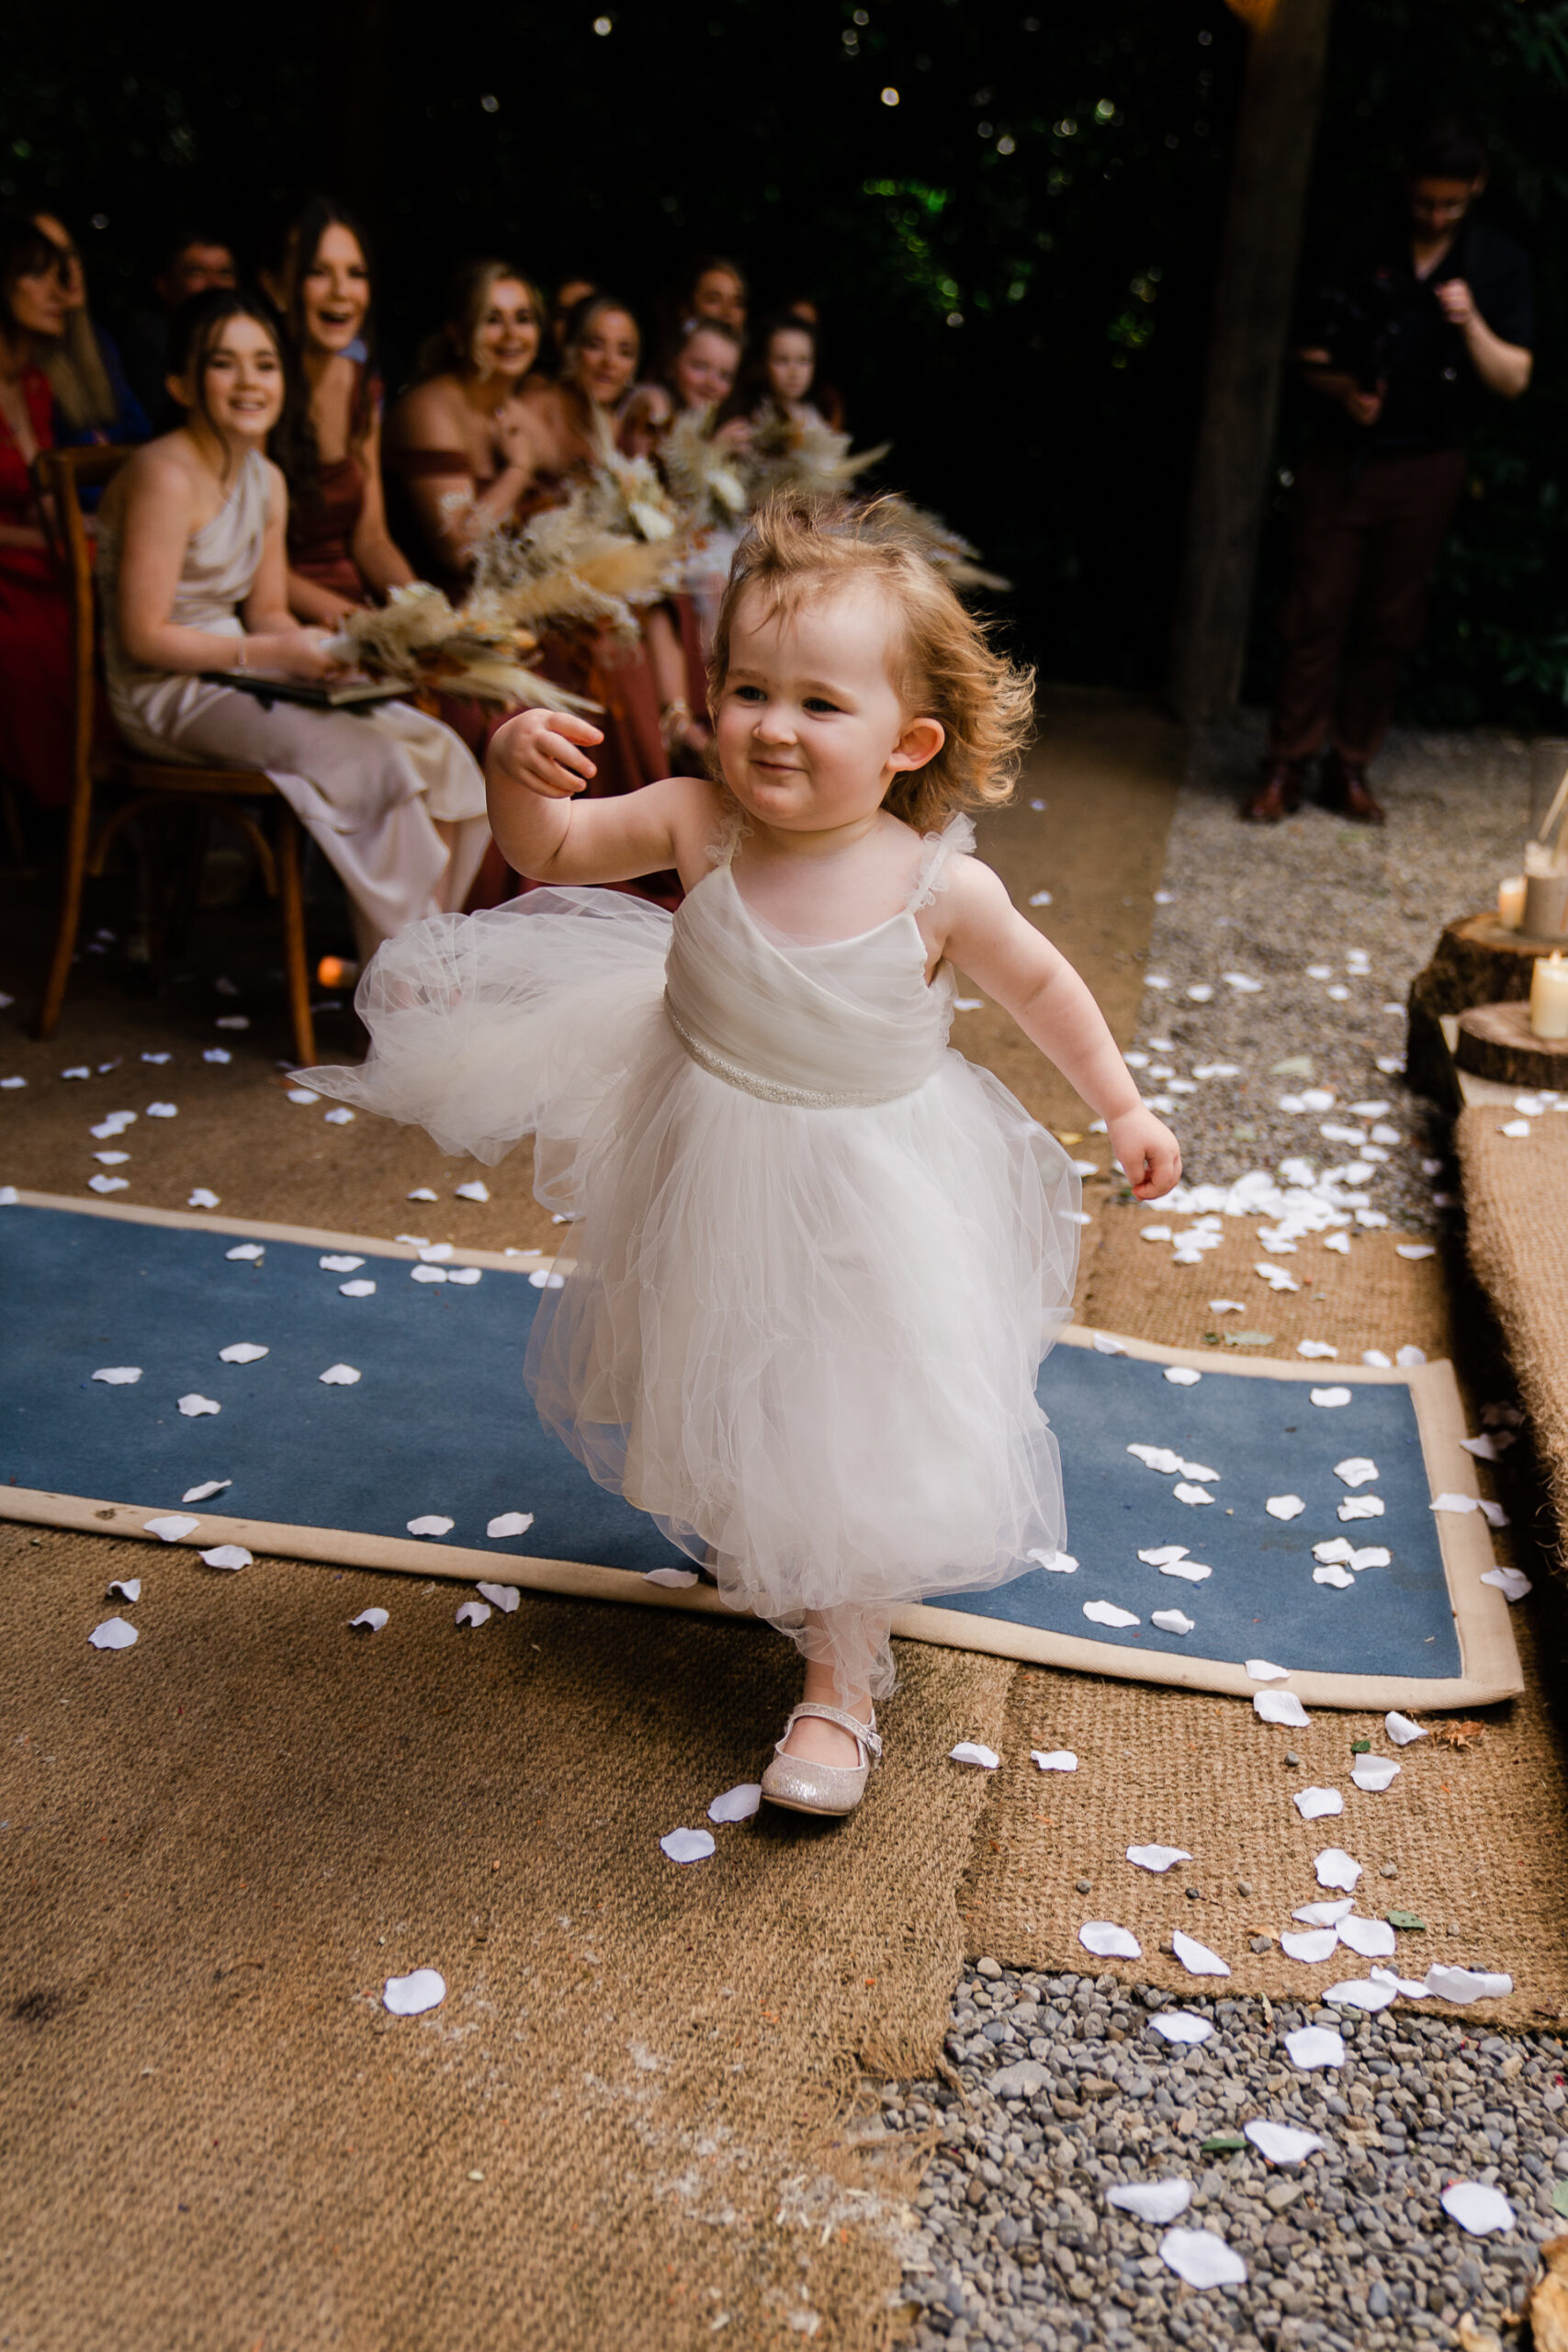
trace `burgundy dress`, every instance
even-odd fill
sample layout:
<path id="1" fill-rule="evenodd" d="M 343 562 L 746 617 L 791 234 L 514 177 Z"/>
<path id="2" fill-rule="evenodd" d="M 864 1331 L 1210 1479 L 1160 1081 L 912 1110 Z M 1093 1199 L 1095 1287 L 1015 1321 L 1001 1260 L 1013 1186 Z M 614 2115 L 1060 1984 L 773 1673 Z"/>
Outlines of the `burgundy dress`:
<path id="1" fill-rule="evenodd" d="M 355 605 L 369 605 L 375 599 L 355 561 L 351 548 L 363 508 L 367 475 L 352 447 L 342 459 L 319 467 L 313 496 L 290 499 L 288 526 L 288 559 L 291 569 L 311 582 Z M 479 698 L 442 694 L 429 697 L 430 713 L 457 734 L 482 766 L 491 734 L 510 713 Z M 468 912 L 498 904 L 513 894 L 516 882 L 493 840 L 489 846 L 465 905 Z M 371 388 L 378 406 L 379 386 Z"/>
<path id="2" fill-rule="evenodd" d="M 40 805 L 51 808 L 67 804 L 73 790 L 70 605 L 66 590 L 48 549 L 0 544 L 0 773 L 22 784 Z M 39 526 L 39 514 L 27 461 L 10 427 L 0 417 L 0 521 L 11 526 Z M 29 366 L 20 380 L 34 437 L 40 450 L 51 447 L 50 384 L 41 368 Z"/>

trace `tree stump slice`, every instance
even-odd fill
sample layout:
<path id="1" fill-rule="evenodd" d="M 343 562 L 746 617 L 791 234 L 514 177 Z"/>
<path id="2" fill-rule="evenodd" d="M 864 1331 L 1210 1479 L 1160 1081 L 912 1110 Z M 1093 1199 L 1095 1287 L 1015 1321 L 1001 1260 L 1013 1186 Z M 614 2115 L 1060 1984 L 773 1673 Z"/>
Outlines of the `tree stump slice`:
<path id="1" fill-rule="evenodd" d="M 1410 991 L 1406 1078 L 1412 1091 L 1459 1110 L 1450 1059 L 1439 1025 L 1442 1015 L 1461 1013 L 1472 1008 L 1528 1001 L 1536 959 L 1563 946 L 1562 940 L 1543 940 L 1501 925 L 1495 911 L 1487 910 L 1456 920 L 1445 928 L 1430 962 L 1416 978 Z"/>
<path id="2" fill-rule="evenodd" d="M 1474 1075 L 1507 1085 L 1563 1089 L 1568 1086 L 1568 1040 L 1540 1039 L 1530 1031 L 1529 1004 L 1515 1001 L 1469 1008 L 1459 1014 L 1455 1057 L 1460 1067 Z"/>

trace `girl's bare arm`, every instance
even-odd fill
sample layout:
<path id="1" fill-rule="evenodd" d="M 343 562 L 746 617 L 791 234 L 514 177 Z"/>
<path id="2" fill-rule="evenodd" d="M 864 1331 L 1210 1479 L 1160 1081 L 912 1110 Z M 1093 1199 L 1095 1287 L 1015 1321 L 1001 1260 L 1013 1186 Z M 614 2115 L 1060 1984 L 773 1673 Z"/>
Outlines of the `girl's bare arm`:
<path id="1" fill-rule="evenodd" d="M 705 844 L 714 838 L 718 814 L 716 788 L 697 778 L 672 777 L 625 795 L 586 800 L 579 797 L 595 772 L 585 748 L 602 741 L 602 733 L 582 718 L 536 709 L 521 714 L 496 731 L 485 763 L 491 832 L 513 867 L 531 880 L 568 884 L 618 881 L 675 866 L 689 880 L 705 869 Z"/>
<path id="2" fill-rule="evenodd" d="M 1180 1177 L 1180 1152 L 1174 1136 L 1142 1102 L 1134 1081 L 1088 986 L 1059 951 L 1016 910 L 999 879 L 976 859 L 954 860 L 949 886 L 931 910 L 940 928 L 939 948 L 1000 1005 L 1108 1125 L 1112 1146 L 1139 1199 L 1158 1198 Z"/>

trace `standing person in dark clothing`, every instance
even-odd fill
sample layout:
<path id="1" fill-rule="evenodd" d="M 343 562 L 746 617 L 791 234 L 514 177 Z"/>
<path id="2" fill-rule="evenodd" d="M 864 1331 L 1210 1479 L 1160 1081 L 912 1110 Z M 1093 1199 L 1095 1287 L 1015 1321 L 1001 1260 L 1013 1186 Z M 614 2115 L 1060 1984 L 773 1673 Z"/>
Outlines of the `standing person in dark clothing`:
<path id="1" fill-rule="evenodd" d="M 1404 212 L 1363 226 L 1348 240 L 1311 306 L 1306 344 L 1296 356 L 1316 406 L 1314 440 L 1300 462 L 1294 495 L 1290 580 L 1280 619 L 1285 652 L 1260 778 L 1240 813 L 1250 821 L 1275 822 L 1299 807 L 1308 763 L 1328 743 L 1319 783 L 1324 804 L 1357 822 L 1384 821 L 1365 774 L 1390 724 L 1402 660 L 1421 642 L 1431 576 L 1464 481 L 1464 443 L 1483 394 L 1514 400 L 1529 386 L 1532 364 L 1530 276 L 1523 252 L 1472 212 L 1485 181 L 1485 156 L 1475 139 L 1450 122 L 1435 126 L 1421 142 L 1407 177 Z"/>
<path id="2" fill-rule="evenodd" d="M 212 227 L 197 226 L 178 230 L 166 245 L 152 285 L 158 307 L 141 309 L 127 322 L 121 344 L 126 371 L 142 406 L 159 431 L 175 429 L 181 419 L 167 392 L 169 322 L 184 303 L 197 294 L 213 289 L 232 289 L 239 282 L 234 248 L 228 236 Z"/>

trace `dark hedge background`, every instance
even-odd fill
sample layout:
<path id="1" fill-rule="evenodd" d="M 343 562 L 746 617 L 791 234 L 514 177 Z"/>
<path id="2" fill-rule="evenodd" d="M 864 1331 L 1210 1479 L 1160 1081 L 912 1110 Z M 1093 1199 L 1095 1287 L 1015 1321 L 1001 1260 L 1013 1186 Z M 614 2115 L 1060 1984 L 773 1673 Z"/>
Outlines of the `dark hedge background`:
<path id="1" fill-rule="evenodd" d="M 1155 686 L 1162 675 L 1244 34 L 1219 0 L 1036 0 L 1040 16 L 974 0 L 703 0 L 685 7 L 624 0 L 438 13 L 407 0 L 341 0 L 332 12 L 286 0 L 261 15 L 167 6 L 139 14 L 85 0 L 58 18 L 33 6 L 0 52 L 0 193 L 58 205 L 85 240 L 96 307 L 109 323 L 138 301 L 163 234 L 187 219 L 216 219 L 254 249 L 284 204 L 308 186 L 349 187 L 368 204 L 378 244 L 379 327 L 391 374 L 436 316 L 446 267 L 469 252 L 502 249 L 547 278 L 581 268 L 648 309 L 694 250 L 716 245 L 746 264 L 760 299 L 808 289 L 824 306 L 828 362 L 860 438 L 895 441 L 885 475 L 948 514 L 1017 582 L 1010 607 L 1021 639 L 1054 676 Z M 1536 389 L 1489 424 L 1405 705 L 1410 717 L 1559 725 L 1568 685 L 1568 396 L 1563 380 L 1568 0 L 1341 0 L 1314 180 L 1307 265 L 1387 190 L 1404 138 L 1431 107 L 1460 105 L 1480 124 L 1497 158 L 1487 209 L 1531 250 L 1541 312 Z M 1267 691 L 1281 547 L 1281 489 L 1265 547 L 1248 693 Z M 1279 467 L 1287 471 L 1303 426 L 1294 398 L 1282 419 Z"/>

